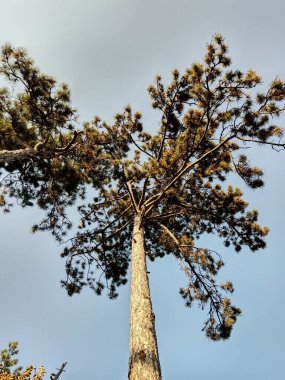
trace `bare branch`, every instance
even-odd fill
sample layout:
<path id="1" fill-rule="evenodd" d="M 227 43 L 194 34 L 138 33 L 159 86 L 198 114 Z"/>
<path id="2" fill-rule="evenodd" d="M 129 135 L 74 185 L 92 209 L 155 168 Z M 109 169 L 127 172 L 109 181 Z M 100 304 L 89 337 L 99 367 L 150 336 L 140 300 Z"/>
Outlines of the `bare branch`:
<path id="1" fill-rule="evenodd" d="M 273 148 L 275 147 L 279 147 L 283 149 L 285 149 L 285 143 L 277 143 L 268 141 L 264 141 L 252 139 L 247 139 L 240 137 L 236 136 L 236 138 L 244 142 L 250 142 L 257 143 L 263 145 L 269 145 Z"/>
<path id="2" fill-rule="evenodd" d="M 50 379 L 51 380 L 58 380 L 60 376 L 64 371 L 65 373 L 65 370 L 64 369 L 67 364 L 67 362 L 66 362 L 62 364 L 60 368 L 56 374 L 51 374 Z"/>
<path id="3" fill-rule="evenodd" d="M 144 182 L 142 192 L 141 197 L 138 204 L 138 205 L 139 210 L 143 202 L 145 195 L 147 185 L 148 181 L 148 178 L 146 178 Z"/>
<path id="4" fill-rule="evenodd" d="M 130 198 L 135 212 L 138 213 L 139 210 L 138 207 L 137 203 L 135 199 L 131 185 L 131 181 L 127 181 L 126 184 L 127 189 L 130 195 Z"/>

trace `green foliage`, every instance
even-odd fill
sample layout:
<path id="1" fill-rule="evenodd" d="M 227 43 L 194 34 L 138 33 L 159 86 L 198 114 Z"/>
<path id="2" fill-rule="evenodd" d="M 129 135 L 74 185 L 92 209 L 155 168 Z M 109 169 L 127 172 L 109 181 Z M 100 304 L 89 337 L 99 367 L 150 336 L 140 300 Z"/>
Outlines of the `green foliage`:
<path id="1" fill-rule="evenodd" d="M 42 380 L 44 377 L 45 371 L 44 367 L 40 367 L 38 371 L 34 366 L 30 365 L 23 370 L 22 367 L 18 367 L 14 370 L 11 368 L 18 364 L 18 360 L 15 356 L 19 353 L 18 346 L 18 342 L 13 341 L 8 344 L 8 348 L 0 351 L 0 380 Z"/>
<path id="2" fill-rule="evenodd" d="M 14 341 L 13 342 L 9 342 L 8 346 L 9 347 L 0 351 L 0 374 L 5 372 L 8 373 L 14 372 L 12 373 L 17 374 L 22 370 L 22 367 L 18 367 L 12 371 L 12 367 L 16 366 L 18 362 L 18 360 L 15 356 L 19 354 L 18 346 L 18 342 Z"/>
<path id="3" fill-rule="evenodd" d="M 10 88 L 0 88 L 0 206 L 4 207 L 5 212 L 9 211 L 11 204 L 6 200 L 15 198 L 23 206 L 32 206 L 35 200 L 41 208 L 50 208 L 54 215 L 62 213 L 62 208 L 72 201 L 72 195 L 80 191 L 80 183 L 82 183 L 82 177 L 73 159 L 75 142 L 78 138 L 78 134 L 75 129 L 77 116 L 76 111 L 70 104 L 70 91 L 66 84 L 57 85 L 55 79 L 45 74 L 41 73 L 23 49 L 16 49 L 7 44 L 2 49 L 0 57 L 0 73 Z M 69 226 L 69 222 L 65 220 L 65 226 Z M 9 153 L 9 159 L 5 159 Z M 69 196 L 69 202 L 65 201 Z"/>

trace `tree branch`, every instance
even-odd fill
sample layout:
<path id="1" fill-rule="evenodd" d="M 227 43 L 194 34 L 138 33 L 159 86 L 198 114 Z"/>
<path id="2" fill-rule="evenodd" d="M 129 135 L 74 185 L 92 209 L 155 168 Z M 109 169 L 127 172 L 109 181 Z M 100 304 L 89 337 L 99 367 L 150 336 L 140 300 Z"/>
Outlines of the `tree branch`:
<path id="1" fill-rule="evenodd" d="M 126 184 L 127 189 L 130 195 L 130 198 L 135 212 L 138 213 L 139 210 L 138 207 L 137 203 L 135 199 L 131 185 L 131 182 L 129 181 L 127 181 Z"/>
<path id="2" fill-rule="evenodd" d="M 67 362 L 66 362 L 62 364 L 60 368 L 56 374 L 51 374 L 50 379 L 53 380 L 58 380 L 60 376 L 63 373 L 61 372 L 65 372 L 65 370 L 64 369 L 67 364 Z"/>
<path id="3" fill-rule="evenodd" d="M 145 214 L 148 214 L 157 202 L 164 196 L 167 191 L 184 173 L 190 169 L 195 166 L 204 159 L 216 151 L 221 147 L 224 145 L 235 136 L 231 135 L 226 139 L 209 151 L 204 154 L 198 159 L 194 162 L 187 165 L 183 167 L 179 170 L 178 171 L 174 177 L 163 190 L 146 201 L 145 207 L 146 209 Z"/>
<path id="4" fill-rule="evenodd" d="M 215 312 L 220 323 L 222 322 L 220 316 L 219 309 L 216 304 L 214 297 L 211 290 L 209 290 L 208 286 L 204 280 L 204 276 L 199 274 L 198 274 L 190 260 L 186 260 L 187 264 L 189 265 L 190 269 L 202 285 L 205 291 L 209 297 L 210 298 L 212 307 L 214 307 Z M 158 223 L 166 232 L 177 245 L 179 249 L 183 252 L 183 247 L 187 248 L 190 246 L 185 245 L 181 246 L 178 240 L 172 232 L 164 225 L 158 222 Z"/>
<path id="5" fill-rule="evenodd" d="M 1 150 L 0 153 L 0 163 L 2 163 L 6 162 L 8 163 L 17 160 L 23 160 L 28 158 L 35 157 L 38 153 L 33 149 L 35 148 L 22 148 L 24 149 L 8 150 Z"/>
<path id="6" fill-rule="evenodd" d="M 76 140 L 78 135 L 83 132 L 75 132 L 72 139 L 65 147 L 61 148 L 52 149 L 47 152 L 44 148 L 48 141 L 49 137 L 48 135 L 44 142 L 40 141 L 36 143 L 34 147 L 30 147 L 12 150 L 0 150 L 0 163 L 7 163 L 18 160 L 22 160 L 34 157 L 40 156 L 46 156 L 44 155 L 50 156 L 54 153 L 60 155 L 64 153 L 70 149 Z"/>
<path id="7" fill-rule="evenodd" d="M 172 212 L 163 214 L 159 214 L 151 216 L 148 218 L 152 220 L 153 219 L 157 219 L 169 217 L 174 216 L 180 215 L 184 214 L 180 211 L 176 211 L 178 212 Z"/>
<path id="8" fill-rule="evenodd" d="M 253 139 L 247 139 L 240 137 L 235 137 L 238 139 L 244 142 L 250 142 L 257 143 L 263 145 L 269 145 L 273 148 L 274 147 L 279 147 L 285 149 L 285 143 L 277 143 L 266 141 L 257 140 Z"/>
<path id="9" fill-rule="evenodd" d="M 145 195 L 147 185 L 148 179 L 147 177 L 144 182 L 142 192 L 141 197 L 138 204 L 138 208 L 140 208 L 143 202 Z"/>
<path id="10" fill-rule="evenodd" d="M 65 147 L 56 149 L 55 152 L 59 153 L 63 153 L 65 152 L 72 147 L 76 140 L 79 135 L 83 133 L 82 131 L 79 132 L 75 131 L 72 139 L 71 140 Z"/>

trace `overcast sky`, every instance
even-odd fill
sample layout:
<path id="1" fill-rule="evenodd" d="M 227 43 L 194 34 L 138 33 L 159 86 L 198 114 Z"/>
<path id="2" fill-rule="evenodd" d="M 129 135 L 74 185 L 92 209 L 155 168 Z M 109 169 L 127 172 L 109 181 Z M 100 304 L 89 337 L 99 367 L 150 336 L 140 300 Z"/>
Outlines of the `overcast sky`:
<path id="1" fill-rule="evenodd" d="M 158 72 L 167 80 L 173 67 L 183 70 L 204 55 L 206 44 L 214 33 L 222 33 L 229 45 L 234 67 L 244 69 L 253 68 L 262 75 L 265 85 L 277 76 L 285 79 L 285 5 L 284 0 L 265 1 L 261 0 L 175 0 L 0 0 L 0 45 L 7 42 L 26 48 L 41 70 L 70 85 L 74 105 L 79 111 L 82 120 L 87 120 L 96 114 L 108 120 L 128 102 L 143 113 L 147 128 L 154 131 L 158 124 L 158 114 L 152 111 L 146 89 Z M 215 343 L 208 341 L 201 329 L 206 318 L 206 311 L 185 308 L 178 291 L 186 282 L 177 262 L 169 257 L 150 265 L 150 281 L 155 313 L 163 380 L 248 380 L 284 380 L 284 314 L 285 310 L 284 241 L 285 228 L 284 217 L 285 154 L 265 149 L 251 151 L 251 160 L 265 169 L 266 188 L 252 192 L 243 188 L 252 208 L 260 209 L 260 222 L 270 227 L 267 250 L 253 254 L 245 250 L 238 255 L 223 246 L 218 240 L 208 238 L 207 243 L 223 254 L 226 265 L 220 276 L 225 280 L 231 280 L 235 286 L 234 303 L 244 311 L 229 341 Z M 69 298 L 59 284 L 64 275 L 64 261 L 59 258 L 60 249 L 49 234 L 30 234 L 31 226 L 42 216 L 40 211 L 14 208 L 10 215 L 0 215 L 1 250 L 0 257 L 0 347 L 4 348 L 9 340 L 20 340 L 21 364 L 45 364 L 49 374 L 67 360 L 67 371 L 61 380 L 122 380 L 127 378 L 129 326 L 129 285 L 121 290 L 118 300 L 112 302 L 103 296 L 97 297 L 87 290 L 80 295 Z"/>

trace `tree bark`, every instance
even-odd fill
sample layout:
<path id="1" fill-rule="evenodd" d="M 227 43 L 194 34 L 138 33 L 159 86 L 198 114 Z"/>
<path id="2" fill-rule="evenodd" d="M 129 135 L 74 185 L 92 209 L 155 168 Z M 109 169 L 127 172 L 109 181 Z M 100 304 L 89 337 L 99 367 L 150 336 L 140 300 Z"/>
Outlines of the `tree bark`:
<path id="1" fill-rule="evenodd" d="M 131 288 L 130 315 L 130 346 L 129 369 L 128 380 L 161 380 L 161 374 L 156 336 L 154 315 L 152 309 L 146 263 L 146 257 L 144 245 L 144 234 L 141 225 L 141 215 L 137 214 L 134 220 L 132 248 Z"/>
<path id="2" fill-rule="evenodd" d="M 31 157 L 35 157 L 38 153 L 32 148 L 22 148 L 24 149 L 10 150 L 0 150 L 0 163 L 6 162 L 7 163 L 12 162 L 18 160 L 23 160 Z"/>

